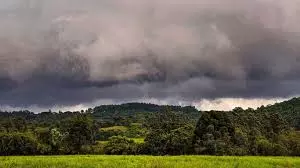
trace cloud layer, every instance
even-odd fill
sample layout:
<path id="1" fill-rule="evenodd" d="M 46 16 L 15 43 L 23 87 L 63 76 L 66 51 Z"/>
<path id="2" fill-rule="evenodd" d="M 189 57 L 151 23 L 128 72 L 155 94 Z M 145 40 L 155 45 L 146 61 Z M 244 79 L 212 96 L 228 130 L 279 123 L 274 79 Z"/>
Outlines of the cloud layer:
<path id="1" fill-rule="evenodd" d="M 285 1 L 277 0 L 160 0 L 63 0 L 12 0 L 8 2 L 0 2 L 0 104 L 11 106 L 68 106 L 95 101 L 101 99 L 108 99 L 116 101 L 123 101 L 147 98 L 161 99 L 172 98 L 190 102 L 205 99 L 228 98 L 260 98 L 289 97 L 300 93 L 299 81 L 300 63 L 300 25 L 297 21 L 300 11 L 300 0 Z"/>

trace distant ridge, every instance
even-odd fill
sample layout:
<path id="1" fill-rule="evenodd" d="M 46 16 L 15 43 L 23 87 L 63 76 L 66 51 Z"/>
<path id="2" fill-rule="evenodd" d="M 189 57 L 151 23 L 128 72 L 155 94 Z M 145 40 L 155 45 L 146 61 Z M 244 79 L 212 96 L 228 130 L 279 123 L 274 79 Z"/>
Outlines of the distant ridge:
<path id="1" fill-rule="evenodd" d="M 191 106 L 183 106 L 163 105 L 159 105 L 147 103 L 124 103 L 126 104 L 114 105 L 104 105 L 98 106 L 93 109 L 93 114 L 96 119 L 107 120 L 111 120 L 114 118 L 132 118 L 135 122 L 139 122 L 138 120 L 152 113 L 159 112 L 166 110 L 181 112 L 185 114 L 190 118 L 194 119 L 196 121 L 200 117 L 200 113 L 195 107 Z"/>
<path id="2" fill-rule="evenodd" d="M 148 103 L 141 103 L 134 102 L 130 103 L 126 103 L 118 105 L 103 105 L 95 107 L 94 110 L 99 111 L 104 111 L 121 110 L 130 111 L 149 112 L 155 112 L 160 111 L 166 109 L 168 109 L 172 111 L 192 112 L 198 112 L 198 111 L 195 107 L 191 106 L 183 106 L 165 105 L 160 105 Z"/>
<path id="3" fill-rule="evenodd" d="M 166 109 L 172 111 L 181 112 L 185 114 L 194 120 L 198 120 L 200 116 L 202 111 L 198 111 L 195 107 L 191 106 L 184 106 L 164 105 L 160 105 L 148 103 L 143 103 L 131 102 L 133 103 L 128 103 L 117 105 L 103 105 L 97 106 L 92 109 L 92 108 L 86 111 L 90 113 L 98 120 L 110 120 L 114 118 L 132 118 L 133 121 L 137 121 L 142 118 L 145 118 L 146 115 L 156 112 L 160 112 Z M 300 97 L 296 97 L 289 100 L 278 103 L 272 104 L 274 105 L 262 106 L 255 110 L 256 112 L 265 111 L 272 113 L 277 113 L 281 115 L 285 120 L 289 122 L 291 126 L 299 130 L 300 128 Z M 17 116 L 32 116 L 36 117 L 39 116 L 41 117 L 50 115 L 52 111 L 46 112 L 42 112 L 38 114 L 31 112 L 27 110 L 21 110 L 19 111 L 12 111 L 13 114 Z M 1 116 L 9 116 L 11 112 L 0 111 Z M 62 115 L 62 111 L 60 116 L 67 116 L 68 113 L 72 113 L 69 111 L 63 113 Z M 84 112 L 82 110 L 76 112 Z"/>
<path id="4" fill-rule="evenodd" d="M 300 129 L 300 97 L 296 97 L 289 100 L 282 102 L 267 106 L 263 106 L 257 109 L 257 111 L 263 110 L 261 111 L 266 111 L 274 113 L 274 112 L 279 114 L 291 124 L 291 126 L 296 127 L 294 128 Z"/>

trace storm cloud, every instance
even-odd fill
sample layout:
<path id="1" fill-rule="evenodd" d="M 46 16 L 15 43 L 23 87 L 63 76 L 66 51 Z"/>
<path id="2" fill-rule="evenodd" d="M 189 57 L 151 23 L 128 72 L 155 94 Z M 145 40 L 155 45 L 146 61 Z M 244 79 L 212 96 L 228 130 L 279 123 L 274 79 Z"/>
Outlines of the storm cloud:
<path id="1" fill-rule="evenodd" d="M 34 105 L 46 107 L 56 105 L 67 106 L 107 99 L 119 101 L 134 100 L 148 98 L 161 99 L 174 98 L 187 101 L 222 98 L 259 98 L 288 97 L 300 94 L 300 24 L 297 19 L 300 14 L 300 0 L 282 1 L 278 0 L 136 0 L 16 0 L 0 1 L 0 104 L 11 106 L 30 106 Z"/>

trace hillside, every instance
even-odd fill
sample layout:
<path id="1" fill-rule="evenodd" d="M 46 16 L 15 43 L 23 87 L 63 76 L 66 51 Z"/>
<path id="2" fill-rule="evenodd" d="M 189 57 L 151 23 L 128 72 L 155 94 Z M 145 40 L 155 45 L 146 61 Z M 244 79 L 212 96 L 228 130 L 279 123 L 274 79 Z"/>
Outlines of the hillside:
<path id="1" fill-rule="evenodd" d="M 294 98 L 284 102 L 273 104 L 275 105 L 270 105 L 265 107 L 263 106 L 257 109 L 257 111 L 266 111 L 271 113 L 275 113 L 274 112 L 279 114 L 295 128 L 300 129 L 300 98 L 298 97 L 299 98 Z"/>
<path id="2" fill-rule="evenodd" d="M 89 154 L 104 154 L 119 155 L 123 154 L 160 155 L 185 155 L 190 154 L 213 155 L 259 155 L 300 156 L 300 132 L 290 126 L 299 127 L 299 97 L 288 101 L 272 105 L 265 107 L 261 107 L 256 110 L 237 108 L 231 111 L 199 111 L 193 107 L 189 106 L 185 107 L 178 106 L 160 105 L 140 103 L 130 103 L 118 105 L 103 105 L 91 109 L 74 112 L 54 112 L 50 111 L 35 114 L 29 111 L 0 112 L 0 155 L 34 155 Z"/>
<path id="3" fill-rule="evenodd" d="M 189 106 L 182 107 L 182 106 L 163 105 L 159 105 L 144 103 L 125 103 L 127 104 L 115 105 L 102 105 L 94 108 L 93 111 L 93 115 L 96 120 L 106 122 L 113 122 L 118 125 L 123 125 L 127 123 L 140 123 L 148 116 L 155 112 L 160 112 L 166 110 L 174 111 L 175 112 L 182 113 L 189 117 L 192 120 L 196 121 L 200 117 L 200 113 L 195 107 Z"/>

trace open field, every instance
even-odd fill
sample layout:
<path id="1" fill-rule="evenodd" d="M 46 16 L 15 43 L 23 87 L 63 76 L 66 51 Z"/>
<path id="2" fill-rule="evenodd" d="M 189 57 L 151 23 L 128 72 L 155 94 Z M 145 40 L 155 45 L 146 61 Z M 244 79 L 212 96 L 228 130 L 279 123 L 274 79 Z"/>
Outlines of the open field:
<path id="1" fill-rule="evenodd" d="M 76 156 L 26 156 L 0 157 L 0 167 L 3 168 L 103 168 L 114 168 L 118 167 L 135 168 L 145 167 L 150 168 L 193 168 L 197 167 L 210 168 L 260 168 L 258 167 L 267 168 L 300 168 L 300 158 L 294 157 L 236 157 L 220 156 L 222 157 L 214 156 L 142 156 L 123 156 L 83 155 L 78 155 Z"/>

